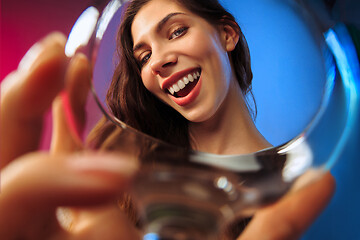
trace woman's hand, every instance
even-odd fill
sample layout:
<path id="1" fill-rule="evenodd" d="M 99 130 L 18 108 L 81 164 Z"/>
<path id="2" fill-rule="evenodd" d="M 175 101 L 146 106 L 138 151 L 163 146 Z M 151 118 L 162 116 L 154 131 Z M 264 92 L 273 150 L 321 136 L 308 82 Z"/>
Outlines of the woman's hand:
<path id="1" fill-rule="evenodd" d="M 329 202 L 335 190 L 335 183 L 334 179 L 330 173 L 326 173 L 321 179 L 315 181 L 300 189 L 296 190 L 274 204 L 259 211 L 254 217 L 241 235 L 237 240 L 250 240 L 254 239 L 259 240 L 290 240 L 299 238 L 313 222 Z"/>
<path id="2" fill-rule="evenodd" d="M 89 65 L 85 57 L 81 55 L 75 56 L 70 62 L 64 54 L 65 37 L 58 33 L 50 35 L 32 47 L 22 60 L 17 70 L 9 75 L 3 82 L 1 88 L 1 114 L 0 128 L 1 136 L 0 155 L 1 159 L 0 234 L 0 239 L 134 239 L 138 239 L 137 233 L 114 203 L 118 194 L 127 188 L 137 167 L 134 162 L 121 157 L 103 153 L 85 153 L 81 151 L 81 143 L 75 138 L 66 121 L 64 109 L 62 98 L 66 97 L 75 113 L 75 122 L 80 125 L 84 122 L 84 114 L 83 109 L 88 90 L 88 84 L 91 73 Z M 53 139 L 50 153 L 37 151 L 41 135 L 43 115 L 53 103 L 54 119 L 54 128 Z M 76 213 L 69 225 L 70 229 L 65 229 L 61 227 L 56 216 L 56 211 L 59 206 L 68 206 L 77 207 L 72 209 L 71 213 Z"/>

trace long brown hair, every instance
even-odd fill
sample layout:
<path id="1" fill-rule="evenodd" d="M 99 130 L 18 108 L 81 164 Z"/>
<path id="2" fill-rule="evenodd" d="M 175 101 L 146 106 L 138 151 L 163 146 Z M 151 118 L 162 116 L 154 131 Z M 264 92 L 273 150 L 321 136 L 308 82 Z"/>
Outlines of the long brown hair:
<path id="1" fill-rule="evenodd" d="M 142 7 L 151 0 L 132 0 L 126 10 L 118 33 L 118 46 L 119 62 L 116 68 L 107 96 L 107 103 L 113 114 L 119 119 L 125 123 L 151 136 L 176 145 L 190 148 L 190 143 L 188 131 L 188 121 L 175 110 L 161 101 L 146 89 L 142 82 L 140 72 L 140 67 L 133 55 L 133 41 L 131 31 L 132 24 L 135 16 Z M 254 100 L 251 90 L 252 75 L 249 50 L 244 36 L 239 26 L 236 22 L 234 16 L 224 9 L 217 0 L 173 0 L 185 7 L 190 11 L 204 19 L 214 26 L 223 25 L 227 24 L 234 28 L 239 34 L 240 38 L 236 48 L 230 53 L 230 57 L 237 80 L 244 96 L 249 94 L 252 100 Z M 247 102 L 248 108 L 252 113 L 254 118 L 256 111 L 256 106 L 254 101 L 254 108 L 252 112 Z"/>

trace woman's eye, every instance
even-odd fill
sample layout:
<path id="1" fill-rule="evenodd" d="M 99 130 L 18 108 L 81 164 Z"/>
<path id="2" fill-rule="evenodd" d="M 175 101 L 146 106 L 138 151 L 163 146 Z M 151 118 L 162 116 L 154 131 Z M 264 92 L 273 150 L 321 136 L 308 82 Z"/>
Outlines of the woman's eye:
<path id="1" fill-rule="evenodd" d="M 140 60 L 140 65 L 142 66 L 146 64 L 149 60 L 151 56 L 151 53 L 146 54 L 144 57 L 143 56 Z"/>
<path id="2" fill-rule="evenodd" d="M 173 39 L 185 34 L 188 29 L 188 27 L 181 27 L 179 28 L 172 32 L 172 33 L 169 38 L 169 40 Z"/>

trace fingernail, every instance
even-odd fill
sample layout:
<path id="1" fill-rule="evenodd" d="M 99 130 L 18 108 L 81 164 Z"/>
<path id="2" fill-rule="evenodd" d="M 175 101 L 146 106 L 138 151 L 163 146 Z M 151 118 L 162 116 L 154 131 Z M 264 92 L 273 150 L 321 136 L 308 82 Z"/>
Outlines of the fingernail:
<path id="1" fill-rule="evenodd" d="M 55 44 L 53 45 L 59 44 L 64 45 L 66 39 L 63 34 L 56 32 L 50 34 L 43 39 L 36 43 L 29 49 L 20 62 L 17 69 L 26 71 L 30 70 L 32 66 L 36 60 L 44 51 L 49 44 Z"/>
<path id="2" fill-rule="evenodd" d="M 33 64 L 40 54 L 42 52 L 43 48 L 42 44 L 39 42 L 37 42 L 30 48 L 20 62 L 18 66 L 18 69 L 22 70 L 27 71 L 30 69 L 32 64 Z"/>
<path id="3" fill-rule="evenodd" d="M 138 166 L 136 161 L 128 155 L 119 154 L 113 153 L 100 153 L 94 152 L 92 153 L 88 153 L 76 155 L 69 159 L 68 163 L 71 168 L 77 171 L 86 173 L 93 172 L 100 172 L 120 174 L 125 177 L 132 177 L 137 170 Z"/>

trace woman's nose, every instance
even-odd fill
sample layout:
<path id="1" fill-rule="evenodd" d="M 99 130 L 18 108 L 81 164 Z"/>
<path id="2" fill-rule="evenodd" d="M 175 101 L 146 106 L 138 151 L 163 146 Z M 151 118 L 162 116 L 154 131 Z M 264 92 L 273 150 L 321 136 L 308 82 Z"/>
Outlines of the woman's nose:
<path id="1" fill-rule="evenodd" d="M 165 55 L 164 55 L 156 57 L 153 54 L 152 59 L 152 63 L 150 64 L 151 68 L 152 71 L 154 75 L 158 75 L 162 73 L 169 67 L 172 66 L 177 63 L 177 56 L 174 54 L 167 54 Z"/>

